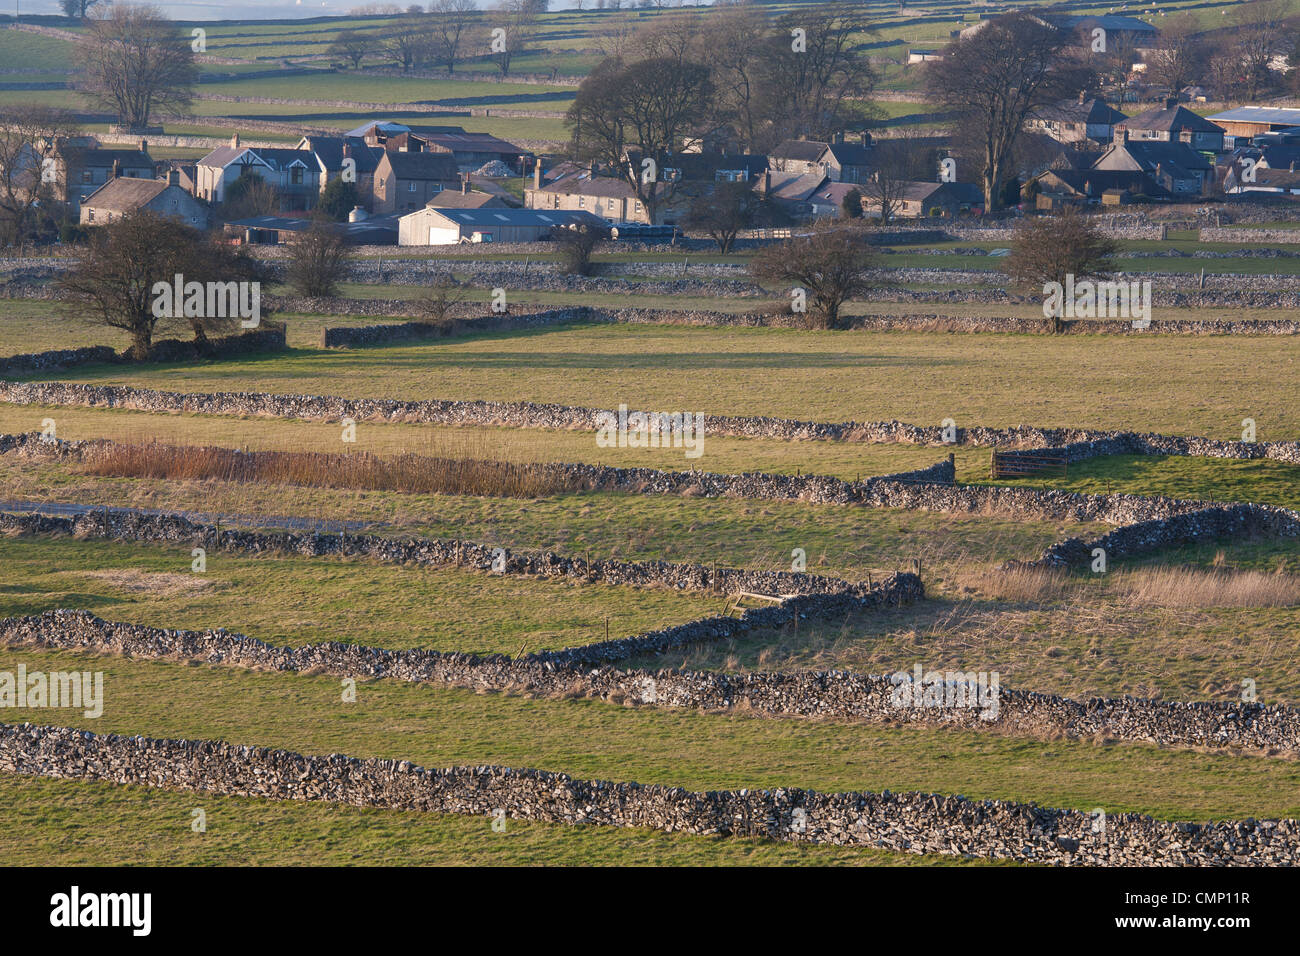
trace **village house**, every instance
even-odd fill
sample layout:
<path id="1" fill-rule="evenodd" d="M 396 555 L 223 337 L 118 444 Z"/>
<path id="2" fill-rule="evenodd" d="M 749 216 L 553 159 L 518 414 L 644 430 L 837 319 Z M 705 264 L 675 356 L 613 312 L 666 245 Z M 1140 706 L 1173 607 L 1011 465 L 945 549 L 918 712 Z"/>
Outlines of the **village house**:
<path id="1" fill-rule="evenodd" d="M 1177 143 L 1185 143 L 1195 150 L 1216 153 L 1224 149 L 1224 129 L 1179 104 L 1176 98 L 1166 98 L 1163 107 L 1146 111 L 1115 124 L 1115 140 L 1119 141 L 1127 134 L 1127 141 Z"/>
<path id="2" fill-rule="evenodd" d="M 460 174 L 453 157 L 447 154 L 420 152 L 385 152 L 379 161 L 374 174 L 373 210 L 379 214 L 402 213 L 420 209 L 436 194 L 446 189 L 458 189 L 460 185 Z"/>
<path id="3" fill-rule="evenodd" d="M 186 225 L 205 230 L 211 221 L 209 207 L 180 186 L 180 173 L 173 169 L 165 179 L 150 179 L 119 177 L 110 180 L 83 199 L 80 204 L 79 221 L 81 225 L 100 225 L 112 222 L 129 212 L 142 209 L 173 218 Z"/>
<path id="4" fill-rule="evenodd" d="M 55 170 L 60 188 L 58 198 L 67 204 L 72 215 L 79 216 L 80 206 L 84 199 L 110 180 L 121 177 L 128 178 L 153 179 L 155 174 L 155 163 L 148 153 L 148 141 L 142 139 L 137 149 L 102 147 L 94 137 L 75 137 L 59 145 L 55 152 Z"/>
<path id="5" fill-rule="evenodd" d="M 862 183 L 867 181 L 870 175 L 871 135 L 863 131 L 855 142 L 846 142 L 842 134 L 838 134 L 833 142 L 798 140 L 785 141 L 767 156 L 768 164 L 774 172 L 802 175 L 821 174 L 832 182 Z"/>
<path id="6" fill-rule="evenodd" d="M 1041 132 L 1062 143 L 1079 144 L 1090 141 L 1101 144 L 1108 143 L 1114 138 L 1114 125 L 1128 118 L 1098 97 L 1089 98 L 1082 92 L 1076 100 L 1065 100 L 1035 109 L 1025 123 L 1025 129 L 1032 132 Z"/>
<path id="7" fill-rule="evenodd" d="M 1192 138 L 1194 131 L 1184 130 L 1184 140 L 1171 142 L 1133 140 L 1126 137 L 1111 144 L 1093 166 L 1094 170 L 1111 171 L 1136 171 L 1145 174 L 1157 189 L 1152 192 L 1163 191 L 1173 196 L 1185 198 L 1201 196 L 1214 181 L 1214 167 L 1204 154 L 1193 148 L 1187 140 Z"/>
<path id="8" fill-rule="evenodd" d="M 598 218 L 584 212 L 486 208 L 474 209 L 458 209 L 427 207 L 399 218 L 399 245 L 446 245 L 463 243 L 528 242 L 551 238 L 555 230 L 564 228 L 571 224 L 586 224 L 601 227 L 605 224 Z"/>

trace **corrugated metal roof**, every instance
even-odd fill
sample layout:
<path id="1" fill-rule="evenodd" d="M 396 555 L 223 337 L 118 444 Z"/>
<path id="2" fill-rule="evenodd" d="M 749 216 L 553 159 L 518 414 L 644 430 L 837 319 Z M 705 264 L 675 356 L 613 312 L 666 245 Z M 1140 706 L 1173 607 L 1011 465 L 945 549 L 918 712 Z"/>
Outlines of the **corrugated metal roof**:
<path id="1" fill-rule="evenodd" d="M 1208 117 L 1209 120 L 1217 122 L 1254 122 L 1276 124 L 1300 125 L 1300 108 L 1263 107 L 1255 106 L 1241 106 Z"/>

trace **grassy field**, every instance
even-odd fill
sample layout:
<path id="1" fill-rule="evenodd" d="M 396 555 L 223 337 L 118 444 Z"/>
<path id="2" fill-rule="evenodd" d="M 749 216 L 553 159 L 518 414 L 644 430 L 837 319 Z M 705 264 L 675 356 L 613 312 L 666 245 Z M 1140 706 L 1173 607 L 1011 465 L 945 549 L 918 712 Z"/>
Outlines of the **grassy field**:
<path id="1" fill-rule="evenodd" d="M 929 670 L 970 670 L 973 662 L 999 674 L 1004 686 L 1081 698 L 1128 695 L 1176 700 L 1240 700 L 1244 678 L 1254 679 L 1261 702 L 1300 703 L 1300 678 L 1296 674 L 1297 652 L 1292 636 L 1300 629 L 1300 579 L 1290 578 L 1291 607 L 1196 606 L 1187 600 L 1193 589 L 1173 590 L 1153 600 L 1137 588 L 1152 577 L 1148 568 L 1100 580 L 1073 580 L 1058 593 L 1035 600 L 940 599 L 886 613 L 856 614 L 840 621 L 813 623 L 734 641 L 633 660 L 640 667 L 773 671 L 846 669 L 875 675 L 910 670 L 919 661 Z M 970 590 L 993 587 L 987 576 L 971 574 Z"/>
<path id="2" fill-rule="evenodd" d="M 724 598 L 664 589 L 640 589 L 354 560 L 235 556 L 208 549 L 205 573 L 192 573 L 190 548 L 87 540 L 0 537 L 0 560 L 6 568 L 6 583 L 0 587 L 0 617 L 28 615 L 75 606 L 111 620 L 196 630 L 222 627 L 281 646 L 335 641 L 396 649 L 410 648 L 514 655 L 604 640 L 605 619 L 613 640 L 722 612 Z"/>
<path id="3" fill-rule="evenodd" d="M 1003 426 L 1018 424 L 1110 428 L 1239 439 L 1243 417 L 1256 420 L 1258 440 L 1289 440 L 1300 436 L 1300 418 L 1290 396 L 1300 355 L 1300 342 L 1282 337 L 1263 339 L 1075 336 L 991 335 L 947 336 L 922 333 L 820 332 L 634 325 L 566 327 L 552 330 L 497 333 L 443 342 L 328 353 L 310 349 L 214 364 L 135 367 L 113 366 L 75 368 L 66 379 L 186 391 L 258 390 L 353 397 L 511 399 L 600 407 L 634 407 L 743 415 L 771 415 L 826 421 L 897 419 L 913 423 Z"/>
<path id="4" fill-rule="evenodd" d="M 724 473 L 753 472 L 823 474 L 850 480 L 931 466 L 951 451 L 943 446 L 716 437 L 706 437 L 700 458 L 690 459 L 670 449 L 603 448 L 596 445 L 592 432 L 494 427 L 449 427 L 394 423 L 365 423 L 358 428 L 356 445 L 343 446 L 338 423 L 154 413 L 112 409 L 0 404 L 0 433 L 13 434 L 39 430 L 44 419 L 54 419 L 59 438 L 72 440 L 110 437 L 119 442 L 206 445 L 231 448 L 333 453 L 353 450 L 388 456 L 409 452 L 427 456 L 515 462 L 582 462 L 623 467 L 653 467 L 671 471 L 692 468 Z M 959 483 L 1038 487 L 1093 494 L 1126 493 L 1221 502 L 1239 501 L 1300 508 L 1300 468 L 1280 461 L 1197 458 L 1174 456 L 1108 456 L 1071 464 L 1067 476 L 1046 474 L 1017 479 L 988 479 L 991 449 L 959 446 L 953 448 Z"/>
<path id="5" fill-rule="evenodd" d="M 205 514 L 254 516 L 303 515 L 326 521 L 361 521 L 394 534 L 466 539 L 497 547 L 544 549 L 598 559 L 665 560 L 761 569 L 789 569 L 793 548 L 806 550 L 808 570 L 858 580 L 910 567 L 914 558 L 923 560 L 927 586 L 940 589 L 962 567 L 1036 556 L 1053 542 L 1069 535 L 1092 537 L 1105 532 L 1106 526 L 836 506 L 813 508 L 798 502 L 772 502 L 598 493 L 570 494 L 535 500 L 422 495 L 199 482 L 95 478 L 72 474 L 56 465 L 18 461 L 6 455 L 0 459 L 0 481 L 12 500 L 40 500 L 195 511 Z"/>
<path id="6" fill-rule="evenodd" d="M 331 804 L 268 800 L 175 792 L 132 786 L 47 779 L 0 773 L 0 837 L 10 866 L 41 866 L 57 859 L 61 865 L 246 866 L 437 866 L 460 865 L 505 866 L 851 866 L 990 865 L 984 861 L 747 839 L 707 838 L 639 829 L 565 825 L 509 820 L 503 832 L 493 832 L 488 818 L 370 809 Z M 189 829 L 196 807 L 205 811 L 207 831 L 199 835 Z"/>
<path id="7" fill-rule="evenodd" d="M 825 791 L 878 790 L 959 793 L 971 798 L 1029 799 L 1047 806 L 1146 812 L 1168 819 L 1300 816 L 1300 763 L 1290 760 L 1066 740 L 1038 741 L 985 731 L 875 726 L 852 723 L 622 707 L 599 701 L 533 699 L 384 680 L 358 682 L 356 704 L 342 704 L 338 678 L 254 672 L 240 669 L 29 649 L 3 649 L 0 668 L 38 670 L 91 670 L 104 672 L 104 714 L 94 720 L 73 709 L 32 713 L 43 721 L 102 732 L 213 739 L 289 749 L 305 753 L 404 758 L 426 767 L 493 764 L 561 771 L 582 777 L 677 785 L 697 790 L 799 786 Z"/>

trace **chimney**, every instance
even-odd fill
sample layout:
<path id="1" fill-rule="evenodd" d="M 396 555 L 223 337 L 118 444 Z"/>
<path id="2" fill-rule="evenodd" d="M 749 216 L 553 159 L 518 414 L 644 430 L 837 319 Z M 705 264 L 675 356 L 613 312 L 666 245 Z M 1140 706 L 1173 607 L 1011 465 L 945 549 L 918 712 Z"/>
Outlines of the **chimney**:
<path id="1" fill-rule="evenodd" d="M 120 160 L 114 158 L 112 165 L 110 175 L 110 179 L 115 179 L 121 176 L 121 165 Z"/>
<path id="2" fill-rule="evenodd" d="M 1130 139 L 1130 132 L 1128 128 L 1124 127 L 1121 131 L 1121 142 L 1127 144 Z"/>
<path id="3" fill-rule="evenodd" d="M 540 156 L 538 156 L 535 161 L 534 172 L 534 183 L 533 187 L 535 190 L 541 188 L 542 171 L 542 161 Z"/>
<path id="4" fill-rule="evenodd" d="M 872 147 L 872 138 L 870 132 L 864 130 L 861 134 L 861 145 L 864 147 Z"/>
<path id="5" fill-rule="evenodd" d="M 168 169 L 167 177 L 167 181 L 170 186 L 180 186 L 180 171 L 175 168 Z"/>
<path id="6" fill-rule="evenodd" d="M 1087 90 L 1080 90 L 1078 97 L 1078 103 L 1081 105 L 1085 103 L 1087 96 Z"/>
<path id="7" fill-rule="evenodd" d="M 764 170 L 763 185 L 763 193 L 766 197 L 771 191 L 771 175 L 770 168 Z"/>
<path id="8" fill-rule="evenodd" d="M 237 132 L 232 135 L 230 142 L 230 147 L 236 149 L 240 148 L 240 138 L 238 132 Z"/>
<path id="9" fill-rule="evenodd" d="M 1179 102 L 1178 98 L 1175 96 L 1173 97 L 1169 97 L 1164 100 L 1164 106 L 1166 110 L 1173 110 L 1178 106 Z"/>
<path id="10" fill-rule="evenodd" d="M 461 191 L 462 195 L 466 195 L 468 192 L 468 174 L 462 174 Z"/>
<path id="11" fill-rule="evenodd" d="M 147 154 L 148 152 L 148 143 L 147 139 L 141 138 L 139 146 L 139 152 Z"/>

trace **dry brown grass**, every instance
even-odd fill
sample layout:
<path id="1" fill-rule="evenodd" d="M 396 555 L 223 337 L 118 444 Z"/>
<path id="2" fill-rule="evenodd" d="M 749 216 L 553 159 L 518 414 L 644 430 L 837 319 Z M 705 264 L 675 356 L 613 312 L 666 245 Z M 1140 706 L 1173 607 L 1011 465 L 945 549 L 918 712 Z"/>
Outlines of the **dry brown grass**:
<path id="1" fill-rule="evenodd" d="M 534 498 L 587 489 L 587 483 L 554 464 L 511 462 L 487 459 L 429 457 L 408 453 L 383 458 L 366 452 L 338 453 L 262 451 L 248 452 L 212 446 L 177 446 L 158 443 L 138 444 L 100 443 L 84 451 L 81 472 L 97 476 L 162 479 L 175 481 L 202 480 L 412 493 Z"/>
<path id="2" fill-rule="evenodd" d="M 1132 605 L 1180 607 L 1287 607 L 1300 604 L 1300 577 L 1280 572 L 1268 573 L 1256 570 L 1235 570 L 1224 567 L 1205 569 L 1182 567 L 1158 567 L 1117 574 L 1113 587 Z"/>
<path id="3" fill-rule="evenodd" d="M 211 588 L 217 582 L 200 574 L 171 572 L 152 572 L 130 568 L 120 569 L 110 569 L 82 572 L 83 576 L 101 580 L 119 590 L 136 594 L 148 594 L 168 597 L 193 593 Z"/>

